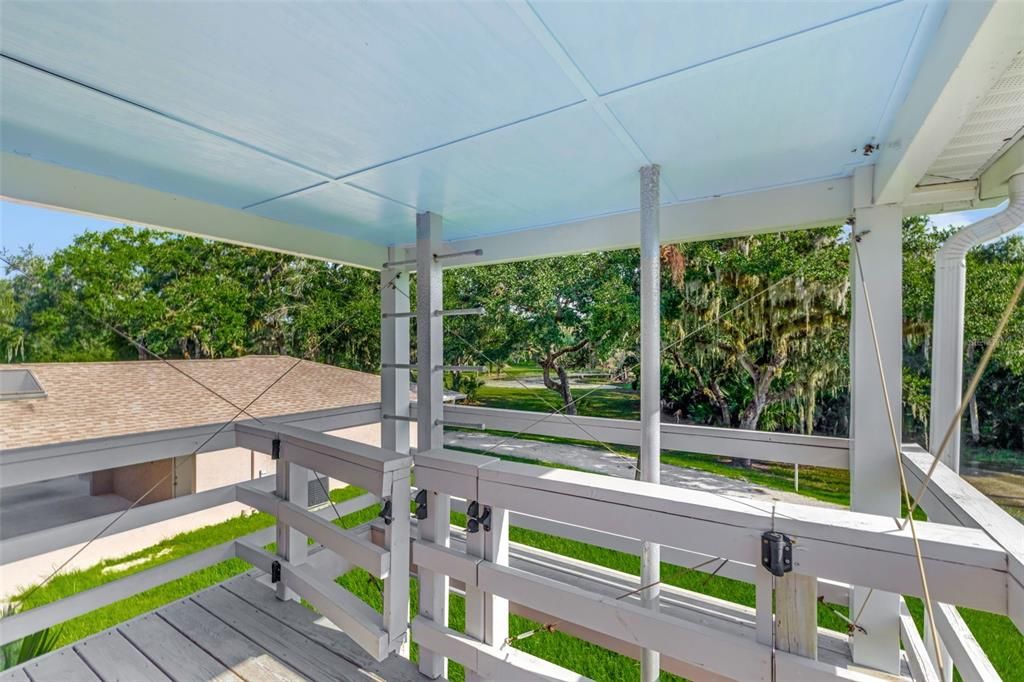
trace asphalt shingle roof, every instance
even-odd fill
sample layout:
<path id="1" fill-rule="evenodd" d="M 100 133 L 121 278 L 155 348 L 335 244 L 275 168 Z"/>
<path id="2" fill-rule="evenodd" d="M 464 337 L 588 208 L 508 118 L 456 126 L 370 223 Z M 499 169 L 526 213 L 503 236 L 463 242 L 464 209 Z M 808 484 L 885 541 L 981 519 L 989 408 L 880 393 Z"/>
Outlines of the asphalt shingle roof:
<path id="1" fill-rule="evenodd" d="M 135 361 L 21 364 L 17 368 L 31 370 L 48 395 L 44 398 L 0 401 L 0 449 L 10 449 L 226 422 L 270 385 L 297 361 L 288 356 L 248 356 L 239 358 L 206 360 L 174 360 L 172 368 L 160 361 Z M 377 402 L 381 399 L 379 376 L 304 360 L 249 407 L 247 412 L 258 417 L 279 416 Z M 238 406 L 234 407 L 184 375 L 189 375 Z"/>

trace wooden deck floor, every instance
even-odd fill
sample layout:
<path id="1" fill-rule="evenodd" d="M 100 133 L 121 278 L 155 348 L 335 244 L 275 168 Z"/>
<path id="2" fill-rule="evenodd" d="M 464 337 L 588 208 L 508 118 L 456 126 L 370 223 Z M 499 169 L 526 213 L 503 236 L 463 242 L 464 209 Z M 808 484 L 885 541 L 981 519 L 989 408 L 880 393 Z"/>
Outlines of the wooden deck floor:
<path id="1" fill-rule="evenodd" d="M 354 681 L 383 680 L 406 682 L 426 680 L 408 660 L 394 655 L 379 664 L 337 628 L 297 602 L 279 602 L 272 591 L 248 574 L 208 589 L 0 674 L 0 682 L 110 682 L 179 681 L 266 682 L 302 679 Z"/>

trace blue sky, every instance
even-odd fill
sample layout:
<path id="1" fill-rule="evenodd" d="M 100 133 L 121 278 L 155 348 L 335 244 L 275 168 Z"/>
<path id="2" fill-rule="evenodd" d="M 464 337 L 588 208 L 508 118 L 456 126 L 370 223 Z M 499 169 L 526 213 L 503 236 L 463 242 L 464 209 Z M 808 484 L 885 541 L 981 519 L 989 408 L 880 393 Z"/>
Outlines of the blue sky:
<path id="1" fill-rule="evenodd" d="M 70 244 L 75 236 L 87 230 L 103 230 L 121 224 L 98 218 L 8 202 L 0 201 L 0 246 L 9 251 L 17 252 L 31 244 L 36 254 L 45 255 Z M 932 216 L 932 222 L 939 226 L 966 225 L 996 211 L 996 208 L 957 212 Z"/>
<path id="2" fill-rule="evenodd" d="M 0 200 L 0 244 L 5 250 L 17 253 L 24 247 L 32 246 L 35 253 L 45 255 L 70 244 L 75 236 L 87 230 L 104 230 L 120 224 L 93 217 L 46 209 Z"/>

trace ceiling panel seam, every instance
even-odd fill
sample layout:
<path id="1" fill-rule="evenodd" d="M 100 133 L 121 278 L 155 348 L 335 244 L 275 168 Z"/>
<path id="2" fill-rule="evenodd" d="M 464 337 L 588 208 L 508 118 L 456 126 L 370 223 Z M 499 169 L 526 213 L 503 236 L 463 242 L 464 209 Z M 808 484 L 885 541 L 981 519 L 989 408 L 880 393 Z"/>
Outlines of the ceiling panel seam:
<path id="1" fill-rule="evenodd" d="M 586 104 L 585 100 L 581 99 L 557 107 L 474 133 L 371 165 L 339 176 L 333 177 L 326 181 L 293 190 L 284 194 L 255 202 L 243 207 L 243 210 L 254 208 L 277 200 L 294 196 L 336 184 L 348 184 L 356 182 L 369 173 L 384 167 L 478 138 L 553 114 Z M 378 195 L 384 198 L 390 198 L 383 195 Z M 398 203 L 402 202 L 392 199 Z"/>
<path id="2" fill-rule="evenodd" d="M 898 102 L 894 101 L 897 93 L 906 76 L 906 71 L 912 55 L 916 49 L 920 47 L 918 43 L 921 35 L 921 30 L 929 13 L 934 10 L 932 5 L 924 5 L 921 9 L 914 31 L 913 35 L 908 43 L 897 75 L 893 82 L 884 107 L 875 128 L 874 144 L 881 145 L 883 141 L 882 136 L 888 130 L 882 130 L 889 127 L 899 105 L 902 101 Z M 937 20 L 941 20 L 940 13 Z"/>
<path id="3" fill-rule="evenodd" d="M 327 180 L 331 179 L 331 175 L 321 170 L 313 168 L 252 144 L 243 140 L 212 129 L 122 96 L 102 88 L 68 76 L 46 67 L 4 52 L 0 52 L 2 58 L 38 72 L 90 91 L 178 124 L 245 148 L 274 160 L 304 171 L 320 176 Z"/>
<path id="4" fill-rule="evenodd" d="M 527 0 L 510 0 L 509 5 L 532 35 L 542 46 L 606 126 L 641 166 L 651 164 L 652 160 L 630 132 L 613 113 L 593 85 L 554 32 L 536 12 Z M 671 186 L 667 178 L 663 175 L 660 180 L 674 201 L 678 200 L 678 196 Z"/>
<path id="5" fill-rule="evenodd" d="M 734 58 L 745 53 L 760 49 L 783 41 L 810 33 L 898 5 L 903 4 L 905 0 L 890 0 L 889 2 L 857 12 L 767 40 L 670 71 L 601 93 L 602 98 L 619 94 L 663 80 L 672 78 L 681 74 L 715 63 Z"/>

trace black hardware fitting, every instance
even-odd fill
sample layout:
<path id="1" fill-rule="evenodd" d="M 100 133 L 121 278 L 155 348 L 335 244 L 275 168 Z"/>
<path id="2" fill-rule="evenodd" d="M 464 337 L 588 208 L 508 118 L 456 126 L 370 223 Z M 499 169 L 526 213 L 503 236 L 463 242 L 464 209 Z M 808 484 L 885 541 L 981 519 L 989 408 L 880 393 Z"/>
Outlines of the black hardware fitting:
<path id="1" fill-rule="evenodd" d="M 761 548 L 761 560 L 762 566 L 775 576 L 780 577 L 787 573 L 792 571 L 792 546 L 793 542 L 791 538 L 781 533 L 771 531 L 767 531 L 762 535 Z"/>
<path id="2" fill-rule="evenodd" d="M 426 489 L 422 489 L 417 492 L 415 499 L 416 506 L 415 513 L 417 520 L 424 520 L 428 517 L 427 502 L 428 493 Z"/>
<path id="3" fill-rule="evenodd" d="M 271 454 L 272 460 L 278 460 L 280 457 L 280 447 L 281 443 L 279 438 L 275 438 L 272 442 L 272 452 Z"/>
<path id="4" fill-rule="evenodd" d="M 271 583 L 277 583 L 281 581 L 281 566 L 280 562 L 275 560 L 271 565 Z"/>
<path id="5" fill-rule="evenodd" d="M 483 510 L 481 513 L 481 507 L 477 501 L 472 501 L 467 508 L 467 516 L 469 517 L 467 523 L 467 533 L 474 533 L 479 532 L 481 526 L 485 532 L 490 532 L 491 528 L 491 507 L 483 506 Z"/>
<path id="6" fill-rule="evenodd" d="M 392 504 L 390 499 L 384 501 L 384 502 L 378 516 L 384 520 L 385 525 L 390 525 L 393 519 L 392 514 Z"/>

